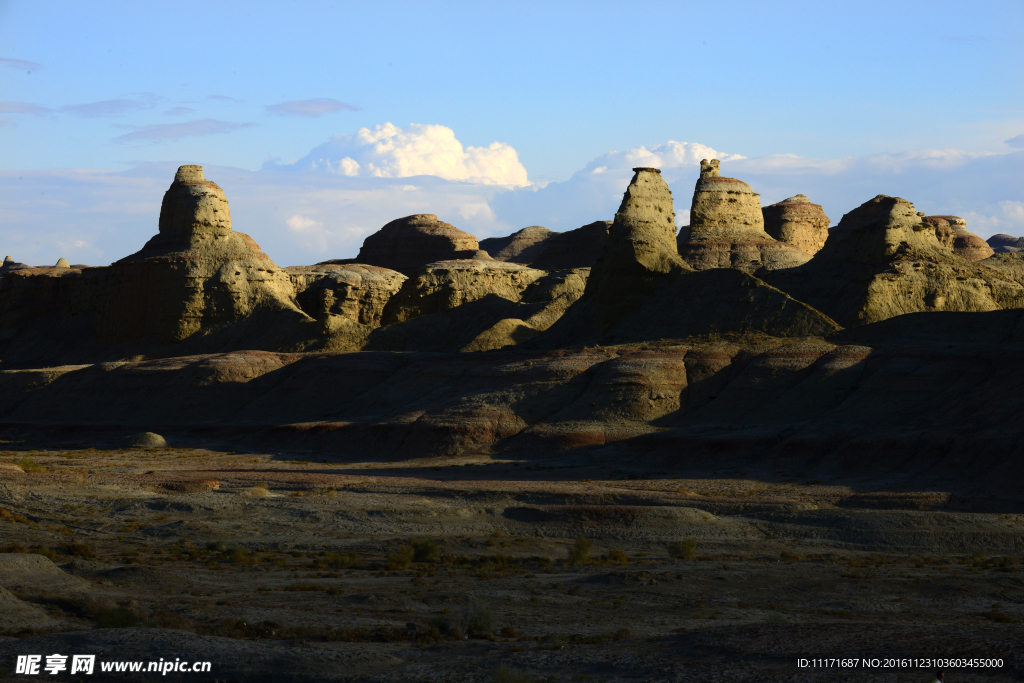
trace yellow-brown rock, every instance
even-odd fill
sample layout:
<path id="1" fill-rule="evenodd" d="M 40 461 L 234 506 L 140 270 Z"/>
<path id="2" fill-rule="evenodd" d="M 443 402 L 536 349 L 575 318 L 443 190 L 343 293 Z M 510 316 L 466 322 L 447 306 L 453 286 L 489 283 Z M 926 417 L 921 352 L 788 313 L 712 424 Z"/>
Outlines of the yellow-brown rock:
<path id="1" fill-rule="evenodd" d="M 927 311 L 984 311 L 1024 307 L 1024 288 L 1006 273 L 965 260 L 942 245 L 938 240 L 932 223 L 926 222 L 909 201 L 896 197 L 879 195 L 843 216 L 838 226 L 831 229 L 825 245 L 810 262 L 797 268 L 769 273 L 764 276 L 769 283 L 824 312 L 844 326 L 862 325 L 909 313 Z"/>
<path id="2" fill-rule="evenodd" d="M 796 248 L 811 256 L 819 251 L 827 239 L 830 220 L 825 214 L 821 205 L 811 203 L 805 195 L 799 194 L 763 208 L 762 212 L 765 232 L 778 241 Z"/>
<path id="3" fill-rule="evenodd" d="M 484 239 L 479 242 L 479 247 L 487 252 L 495 260 L 512 262 L 530 265 L 542 248 L 541 244 L 554 235 L 558 234 L 542 226 L 529 226 L 506 237 Z"/>
<path id="4" fill-rule="evenodd" d="M 466 259 L 431 263 L 403 283 L 400 290 L 385 305 L 382 316 L 382 324 L 391 325 L 422 316 L 443 312 L 493 294 L 512 302 L 519 301 L 526 288 L 547 273 L 520 264 L 497 261 L 483 261 Z"/>
<path id="5" fill-rule="evenodd" d="M 98 312 L 97 333 L 104 342 L 118 342 L 141 337 L 149 337 L 165 342 L 180 342 L 201 331 L 240 320 L 256 312 L 278 314 L 292 324 L 310 320 L 297 306 L 291 278 L 269 258 L 249 236 L 232 230 L 228 203 L 221 187 L 204 178 L 202 166 L 181 166 L 162 202 L 158 232 L 140 251 L 112 264 L 106 274 L 110 289 Z"/>
<path id="6" fill-rule="evenodd" d="M 949 215 L 939 215 L 935 216 L 927 216 L 923 219 L 931 225 L 935 226 L 936 235 L 944 245 L 949 244 L 950 248 L 956 253 L 970 261 L 980 261 L 988 258 L 995 253 L 992 247 L 984 240 L 966 229 L 966 221 L 960 217 Z M 947 235 L 950 230 L 953 234 L 951 245 Z"/>
<path id="7" fill-rule="evenodd" d="M 696 184 L 691 205 L 689 230 L 677 243 L 677 252 L 687 264 L 698 271 L 716 268 L 733 268 L 751 273 L 763 268 L 769 270 L 794 267 L 809 260 L 809 255 L 794 246 L 777 241 L 765 231 L 759 195 L 745 182 L 721 175 L 719 159 L 701 161 L 701 174 Z"/>
<path id="8" fill-rule="evenodd" d="M 456 259 L 492 260 L 491 256 L 480 248 L 477 240 L 474 236 L 438 219 L 435 214 L 416 214 L 391 221 L 375 233 L 366 238 L 355 261 L 359 263 L 378 266 L 398 271 L 408 276 L 428 264 L 440 261 Z"/>
<path id="9" fill-rule="evenodd" d="M 364 264 L 318 264 L 311 266 L 297 266 L 284 268 L 295 288 L 297 302 L 304 312 L 318 320 L 323 320 L 327 315 L 339 316 L 360 324 L 375 327 L 379 327 L 384 306 L 399 290 L 407 276 L 393 270 Z"/>

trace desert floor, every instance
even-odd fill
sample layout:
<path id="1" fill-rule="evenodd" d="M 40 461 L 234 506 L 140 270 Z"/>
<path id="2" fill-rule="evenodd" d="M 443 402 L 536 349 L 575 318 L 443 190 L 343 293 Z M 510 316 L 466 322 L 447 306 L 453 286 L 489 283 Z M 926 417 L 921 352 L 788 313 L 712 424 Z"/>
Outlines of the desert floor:
<path id="1" fill-rule="evenodd" d="M 27 621 L 0 634 L 0 679 L 31 680 L 14 674 L 16 654 L 97 654 L 101 660 L 209 660 L 211 674 L 106 674 L 110 680 L 335 681 L 930 681 L 934 666 L 912 661 L 886 667 L 886 659 L 977 658 L 1002 660 L 1002 667 L 947 667 L 947 681 L 1008 681 L 1024 679 L 1024 515 L 941 511 L 943 491 L 886 492 L 884 484 L 808 480 L 800 471 L 654 472 L 626 463 L 594 466 L 581 459 L 535 464 L 468 457 L 395 463 L 352 462 L 306 453 L 223 452 L 192 448 L 134 450 L 48 446 L 9 440 L 0 444 L 0 565 L 0 585 L 29 606 Z M 857 667 L 798 668 L 798 659 L 857 658 Z M 581 535 L 594 542 L 584 563 L 570 563 L 570 549 Z M 25 564 L 26 550 L 53 560 Z M 100 672 L 79 680 L 105 680 Z"/>

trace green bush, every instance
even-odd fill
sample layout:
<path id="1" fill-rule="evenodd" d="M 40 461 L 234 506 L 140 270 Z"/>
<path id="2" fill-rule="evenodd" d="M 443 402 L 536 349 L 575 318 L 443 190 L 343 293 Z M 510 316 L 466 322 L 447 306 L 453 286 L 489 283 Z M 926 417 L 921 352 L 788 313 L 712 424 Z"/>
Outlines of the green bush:
<path id="1" fill-rule="evenodd" d="M 498 615 L 497 609 L 491 601 L 479 596 L 470 596 L 464 606 L 460 619 L 462 631 L 468 634 L 485 636 L 493 633 L 497 625 Z"/>
<path id="2" fill-rule="evenodd" d="M 697 558 L 697 540 L 694 538 L 689 538 L 679 543 L 669 543 L 668 547 L 669 557 L 676 559 L 681 559 L 691 561 Z"/>
<path id="3" fill-rule="evenodd" d="M 413 561 L 418 562 L 433 562 L 441 552 L 441 545 L 435 540 L 427 538 L 412 540 L 411 545 L 414 555 Z"/>
<path id="4" fill-rule="evenodd" d="M 396 569 L 407 568 L 412 562 L 415 556 L 415 551 L 411 545 L 403 545 L 396 551 L 388 555 L 386 562 L 388 569 Z"/>
<path id="5" fill-rule="evenodd" d="M 590 562 L 590 552 L 593 545 L 593 541 L 581 535 L 576 540 L 572 546 L 568 549 L 568 560 L 570 565 L 576 566 L 586 564 Z"/>

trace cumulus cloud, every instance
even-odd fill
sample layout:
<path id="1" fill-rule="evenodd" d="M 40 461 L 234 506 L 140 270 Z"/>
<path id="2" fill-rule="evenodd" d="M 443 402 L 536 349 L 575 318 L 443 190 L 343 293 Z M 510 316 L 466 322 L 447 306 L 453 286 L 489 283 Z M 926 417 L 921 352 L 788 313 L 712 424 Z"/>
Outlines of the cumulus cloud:
<path id="1" fill-rule="evenodd" d="M 1024 134 L 1020 134 L 1005 141 L 1004 143 L 1014 148 L 1024 148 Z"/>
<path id="2" fill-rule="evenodd" d="M 278 169 L 317 171 L 352 177 L 399 178 L 417 176 L 434 176 L 448 180 L 491 185 L 518 187 L 529 185 L 526 169 L 520 162 L 514 148 L 504 143 L 494 142 L 485 147 L 463 146 L 451 128 L 434 124 L 411 124 L 405 128 L 386 122 L 372 129 L 362 128 L 353 135 L 337 135 L 313 150 L 307 156 L 288 166 L 269 166 Z"/>
<path id="3" fill-rule="evenodd" d="M 35 62 L 24 60 L 9 58 L 0 58 L 0 66 L 27 71 L 32 71 L 42 69 L 43 65 Z"/>
<path id="4" fill-rule="evenodd" d="M 272 114 L 289 116 L 318 117 L 324 114 L 335 113 L 339 111 L 362 111 L 359 107 L 329 98 L 315 98 L 304 100 L 294 100 L 266 106 L 265 109 Z"/>
<path id="5" fill-rule="evenodd" d="M 19 113 L 40 115 L 50 113 L 50 109 L 42 106 L 23 102 L 0 102 L 0 113 Z"/>
<path id="6" fill-rule="evenodd" d="M 137 142 L 150 142 L 155 143 L 179 139 L 186 137 L 194 137 L 228 133 L 250 127 L 255 124 L 230 122 L 211 119 L 203 119 L 193 121 L 171 124 L 156 124 L 145 126 L 121 126 L 125 128 L 132 128 L 132 131 L 114 138 L 114 142 L 122 143 Z"/>

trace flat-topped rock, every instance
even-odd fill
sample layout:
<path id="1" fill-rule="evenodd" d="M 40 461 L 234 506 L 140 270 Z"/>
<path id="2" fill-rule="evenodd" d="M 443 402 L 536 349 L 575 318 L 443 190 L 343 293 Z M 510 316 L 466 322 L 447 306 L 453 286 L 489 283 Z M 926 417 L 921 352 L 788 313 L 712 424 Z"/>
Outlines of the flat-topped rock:
<path id="1" fill-rule="evenodd" d="M 391 269 L 359 263 L 343 264 L 324 263 L 311 266 L 296 266 L 283 269 L 291 279 L 296 291 L 296 298 L 302 310 L 312 317 L 321 320 L 330 315 L 343 317 L 353 322 L 372 327 L 379 327 L 384 307 L 391 297 L 399 291 L 407 276 Z"/>
<path id="2" fill-rule="evenodd" d="M 759 194 L 742 180 L 721 176 L 719 159 L 701 161 L 701 174 L 696 183 L 692 201 L 688 231 L 677 241 L 677 251 L 684 261 L 696 270 L 705 270 L 715 268 L 733 268 L 751 273 L 763 268 L 769 270 L 793 267 L 806 262 L 811 256 L 794 246 L 778 241 L 766 232 Z"/>
<path id="3" fill-rule="evenodd" d="M 908 313 L 924 311 L 983 311 L 1024 307 L 1024 288 L 1006 273 L 965 260 L 939 242 L 932 222 L 925 221 L 910 202 L 898 197 L 879 195 L 845 215 L 837 226 L 831 229 L 825 245 L 809 263 L 800 267 L 764 274 L 768 282 L 829 315 L 844 327 L 872 323 Z"/>
<path id="4" fill-rule="evenodd" d="M 494 294 L 509 301 L 518 301 L 528 286 L 547 273 L 521 264 L 498 261 L 484 261 L 469 259 L 440 261 L 428 264 L 401 285 L 400 289 L 385 305 L 382 315 L 382 324 L 391 325 L 425 315 L 439 313 Z"/>
<path id="5" fill-rule="evenodd" d="M 763 208 L 762 212 L 765 232 L 778 241 L 798 249 L 812 256 L 819 251 L 827 239 L 830 220 L 823 210 L 822 206 L 810 202 L 806 195 L 799 194 Z"/>
<path id="6" fill-rule="evenodd" d="M 472 258 L 478 260 L 491 260 L 491 256 L 481 248 L 474 236 L 438 219 L 435 214 L 415 214 L 389 222 L 378 231 L 365 239 L 356 259 L 356 262 L 388 268 L 409 275 L 428 264 L 448 259 Z"/>

